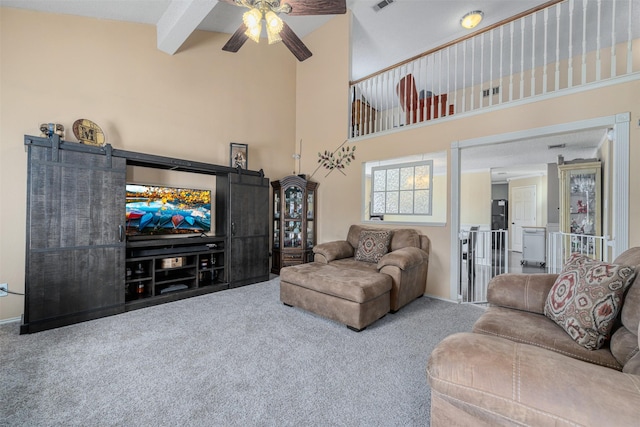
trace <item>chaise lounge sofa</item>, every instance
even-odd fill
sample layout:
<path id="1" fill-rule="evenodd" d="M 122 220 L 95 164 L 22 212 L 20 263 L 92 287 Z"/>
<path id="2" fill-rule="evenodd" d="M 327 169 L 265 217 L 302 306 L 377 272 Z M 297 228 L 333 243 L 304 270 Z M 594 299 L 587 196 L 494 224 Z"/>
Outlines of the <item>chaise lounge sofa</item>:
<path id="1" fill-rule="evenodd" d="M 431 388 L 431 426 L 438 426 L 624 426 L 637 426 L 640 421 L 640 277 L 640 247 L 626 250 L 612 263 L 593 267 L 578 258 L 564 266 L 561 274 L 503 274 L 490 281 L 487 297 L 490 305 L 474 325 L 472 333 L 459 333 L 446 338 L 432 352 L 427 365 L 427 375 Z M 629 275 L 625 296 L 623 287 L 616 289 L 621 298 L 603 293 L 596 285 L 615 268 L 634 267 L 636 276 Z M 596 349 L 589 333 L 582 333 L 580 322 L 594 322 L 601 315 L 610 316 L 612 327 L 609 333 L 610 339 Z M 569 308 L 562 316 L 557 316 L 554 310 Z M 585 277 L 590 281 L 585 288 L 578 284 Z M 619 308 L 619 303 L 623 306 L 617 315 L 610 308 Z"/>
<path id="2" fill-rule="evenodd" d="M 345 324 L 351 329 L 360 331 L 389 312 L 394 312 L 425 293 L 430 243 L 428 237 L 408 228 L 392 229 L 351 225 L 345 240 L 336 241 L 319 244 L 314 247 L 314 262 L 282 268 L 280 272 L 280 299 L 286 305 L 298 307 Z"/>

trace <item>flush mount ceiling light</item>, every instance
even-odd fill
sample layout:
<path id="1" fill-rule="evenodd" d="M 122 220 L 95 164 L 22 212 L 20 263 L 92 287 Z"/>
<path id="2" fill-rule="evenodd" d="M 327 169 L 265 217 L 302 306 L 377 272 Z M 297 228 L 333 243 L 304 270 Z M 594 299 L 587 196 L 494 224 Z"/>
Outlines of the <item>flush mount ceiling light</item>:
<path id="1" fill-rule="evenodd" d="M 466 29 L 473 29 L 482 21 L 483 17 L 483 12 L 478 10 L 467 13 L 463 16 L 460 22 L 461 26 Z"/>

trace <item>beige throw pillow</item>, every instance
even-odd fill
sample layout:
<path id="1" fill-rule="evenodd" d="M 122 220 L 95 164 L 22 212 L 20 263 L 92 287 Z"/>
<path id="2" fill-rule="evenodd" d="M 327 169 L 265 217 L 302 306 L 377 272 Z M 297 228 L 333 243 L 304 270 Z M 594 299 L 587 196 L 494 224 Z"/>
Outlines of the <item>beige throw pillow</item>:
<path id="1" fill-rule="evenodd" d="M 377 263 L 389 250 L 389 245 L 393 231 L 387 230 L 363 230 L 361 233 L 355 255 L 355 260 L 373 263 Z"/>
<path id="2" fill-rule="evenodd" d="M 595 350 L 601 347 L 608 339 L 615 320 L 622 306 L 624 291 L 632 282 L 635 276 L 635 269 L 631 267 L 618 265 L 594 260 L 586 255 L 572 254 L 566 263 L 551 289 L 546 300 L 544 311 L 546 316 L 553 320 L 561 327 L 579 344 L 590 350 Z"/>

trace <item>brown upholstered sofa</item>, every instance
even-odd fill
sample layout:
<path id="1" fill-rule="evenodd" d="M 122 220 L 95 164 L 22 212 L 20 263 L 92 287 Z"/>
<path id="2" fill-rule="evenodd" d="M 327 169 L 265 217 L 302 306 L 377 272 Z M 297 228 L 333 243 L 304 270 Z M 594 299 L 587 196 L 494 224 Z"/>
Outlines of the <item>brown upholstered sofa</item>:
<path id="1" fill-rule="evenodd" d="M 472 333 L 460 333 L 447 337 L 433 351 L 427 364 L 427 375 L 431 388 L 431 426 L 502 426 L 506 425 L 549 426 L 640 426 L 640 355 L 639 349 L 640 299 L 640 248 L 632 248 L 620 255 L 613 263 L 636 267 L 636 279 L 627 289 L 618 322 L 612 331 L 610 341 L 598 350 L 589 350 L 578 344 L 559 326 L 544 314 L 545 302 L 557 276 L 553 274 L 506 274 L 496 277 L 490 282 L 487 296 L 490 306 L 474 325 Z"/>
<path id="2" fill-rule="evenodd" d="M 280 270 L 280 297 L 283 304 L 299 307 L 345 324 L 352 329 L 360 331 L 390 311 L 394 312 L 425 293 L 430 245 L 429 238 L 413 229 L 404 228 L 396 229 L 351 225 L 345 240 L 336 241 L 319 244 L 314 247 L 314 262 L 295 266 L 286 267 Z M 367 262 L 355 259 L 362 231 L 391 231 L 388 252 L 379 258 L 378 262 Z"/>

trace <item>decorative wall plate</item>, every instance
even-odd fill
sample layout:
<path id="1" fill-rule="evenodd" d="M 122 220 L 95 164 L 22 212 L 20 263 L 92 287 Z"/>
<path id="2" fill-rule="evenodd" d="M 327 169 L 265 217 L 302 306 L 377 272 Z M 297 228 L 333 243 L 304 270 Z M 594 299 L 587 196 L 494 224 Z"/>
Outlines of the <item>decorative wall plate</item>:
<path id="1" fill-rule="evenodd" d="M 81 143 L 96 146 L 104 146 L 106 142 L 104 133 L 98 125 L 87 119 L 77 119 L 73 125 L 73 132 L 75 136 Z"/>

